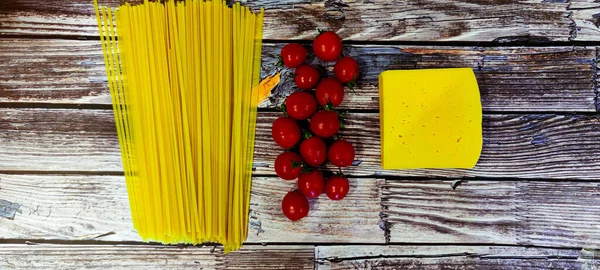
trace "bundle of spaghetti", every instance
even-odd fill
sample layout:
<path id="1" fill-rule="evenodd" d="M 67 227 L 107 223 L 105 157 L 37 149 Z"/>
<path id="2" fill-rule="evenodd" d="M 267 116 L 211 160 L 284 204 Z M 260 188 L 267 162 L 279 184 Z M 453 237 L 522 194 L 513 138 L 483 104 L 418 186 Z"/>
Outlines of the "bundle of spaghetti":
<path id="1" fill-rule="evenodd" d="M 216 242 L 223 244 L 226 252 L 239 249 L 247 235 L 254 141 L 257 112 L 263 17 L 263 9 L 257 14 L 237 3 L 230 7 L 224 2 L 199 0 L 150 2 L 146 0 L 140 5 L 124 4 L 117 8 L 100 7 L 94 0 L 97 20 L 122 158 L 134 228 L 145 241 L 158 241 L 166 244 Z"/>

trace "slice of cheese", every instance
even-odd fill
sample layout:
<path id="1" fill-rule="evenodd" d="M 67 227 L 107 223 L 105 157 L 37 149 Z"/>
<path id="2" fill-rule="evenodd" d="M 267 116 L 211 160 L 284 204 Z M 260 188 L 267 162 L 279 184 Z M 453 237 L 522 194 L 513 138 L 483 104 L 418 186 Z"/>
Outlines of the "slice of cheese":
<path id="1" fill-rule="evenodd" d="M 479 91 L 476 79 L 471 68 L 451 68 L 447 69 L 396 70 L 385 71 L 379 75 L 380 121 L 381 151 L 382 168 L 387 169 L 442 168 L 473 168 L 479 159 L 482 147 L 482 111 Z"/>

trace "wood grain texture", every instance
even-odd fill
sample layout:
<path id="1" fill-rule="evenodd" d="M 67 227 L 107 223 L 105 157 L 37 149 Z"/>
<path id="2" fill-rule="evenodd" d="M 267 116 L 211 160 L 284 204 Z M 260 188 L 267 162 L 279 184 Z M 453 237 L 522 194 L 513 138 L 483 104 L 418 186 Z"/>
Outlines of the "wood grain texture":
<path id="1" fill-rule="evenodd" d="M 160 267 L 162 269 L 203 268 L 214 269 L 314 269 L 399 269 L 438 269 L 443 265 L 445 269 L 505 269 L 509 268 L 528 269 L 593 269 L 599 265 L 595 252 L 566 249 L 482 246 L 459 247 L 455 246 L 344 246 L 340 245 L 330 246 L 270 246 L 264 247 L 247 245 L 237 252 L 223 255 L 220 248 L 206 247 L 143 246 L 135 245 L 70 245 L 42 244 L 38 245 L 4 244 L 0 252 L 1 257 L 0 266 L 4 269 L 27 269 L 43 267 L 66 269 L 95 268 L 114 268 L 143 269 Z"/>
<path id="2" fill-rule="evenodd" d="M 385 243 L 383 224 L 379 215 L 382 210 L 380 203 L 381 193 L 380 187 L 383 180 L 365 178 L 355 179 L 350 179 L 350 191 L 346 198 L 340 201 L 333 201 L 328 199 L 325 194 L 316 199 L 309 199 L 310 207 L 309 217 L 304 218 L 299 222 L 291 222 L 281 214 L 281 200 L 287 192 L 297 189 L 297 181 L 285 181 L 276 177 L 264 178 L 263 182 L 256 182 L 256 176 L 253 180 L 248 242 L 328 242 Z"/>
<path id="3" fill-rule="evenodd" d="M 576 0 L 572 1 L 568 1 L 570 6 L 567 9 L 573 13 L 571 17 L 575 24 L 575 30 L 574 34 L 576 35 L 574 40 L 596 41 L 600 41 L 600 2 L 593 0 Z"/>
<path id="4" fill-rule="evenodd" d="M 596 61 L 595 68 L 592 70 L 595 71 L 595 75 L 593 76 L 594 80 L 595 103 L 597 112 L 598 111 L 600 111 L 600 68 L 597 67 L 600 65 L 600 47 L 596 47 Z"/>
<path id="5" fill-rule="evenodd" d="M 318 269 L 464 269 L 595 269 L 600 266 L 600 256 L 594 251 L 591 256 L 589 251 L 583 251 L 579 249 L 562 249 L 527 247 L 491 246 L 421 246 L 402 245 L 404 246 L 318 246 L 315 252 Z"/>
<path id="6" fill-rule="evenodd" d="M 304 1 L 252 0 L 244 2 L 253 8 L 266 7 L 264 39 L 311 39 L 315 37 L 317 28 L 335 30 L 346 40 L 448 41 L 490 41 L 505 42 L 517 40 L 550 41 L 567 41 L 577 37 L 580 40 L 594 40 L 595 28 L 586 21 L 594 19 L 593 14 L 570 9 L 565 1 L 517 0 L 492 1 L 482 0 L 460 0 L 444 1 L 428 0 L 406 1 L 391 3 L 383 0 L 369 1 Z M 88 37 L 97 35 L 92 1 L 78 0 L 66 2 L 55 0 L 47 1 L 35 0 L 6 0 L 0 4 L 0 35 L 51 35 L 68 37 L 79 36 Z M 114 7 L 119 0 L 105 0 L 100 2 Z M 576 32 L 577 27 L 587 30 Z M 381 10 L 386 10 L 386 15 L 382 15 Z"/>
<path id="7" fill-rule="evenodd" d="M 21 205 L 13 220 L 4 219 L 0 218 L 0 239 L 20 239 L 91 240 L 114 241 L 142 241 L 133 228 L 124 177 L 120 176 L 70 176 L 52 175 L 48 176 L 40 175 L 4 175 L 0 176 L 0 198 L 17 203 Z"/>
<path id="8" fill-rule="evenodd" d="M 110 104 L 111 100 L 109 95 L 108 86 L 100 41 L 41 40 L 33 39 L 0 39 L 0 102 L 41 102 L 71 104 Z"/>
<path id="9" fill-rule="evenodd" d="M 0 109 L 0 171 L 7 171 L 15 170 L 24 171 L 33 170 L 56 171 L 73 171 L 122 172 L 122 167 L 118 141 L 112 110 L 64 110 L 42 109 Z"/>
<path id="10" fill-rule="evenodd" d="M 335 29 L 344 38 L 355 40 L 455 41 L 459 40 L 480 41 L 497 41 L 509 37 L 519 36 L 523 37 L 542 36 L 548 40 L 568 40 L 571 36 L 572 23 L 564 3 L 551 3 L 539 1 L 529 1 L 513 0 L 496 2 L 490 1 L 441 1 L 420 0 L 407 2 L 367 1 L 331 1 L 311 3 L 304 2 L 296 3 L 290 8 L 274 5 L 270 12 L 277 12 L 277 16 L 267 16 L 264 23 L 279 34 L 279 38 L 294 39 L 300 38 L 310 39 L 315 37 L 314 28 Z M 298 18 L 291 23 L 289 17 Z M 382 10 L 387 14 L 382 16 Z"/>
<path id="11" fill-rule="evenodd" d="M 33 245 L 11 244 L 1 244 L 0 249 L 0 269 L 36 269 L 40 268 L 61 269 L 189 269 L 243 269 L 254 268 L 258 266 L 262 269 L 312 269 L 314 264 L 314 248 L 310 246 L 245 246 L 239 251 L 224 255 L 221 248 L 208 246 L 194 247 L 161 246 L 155 245 L 70 245 L 45 244 Z"/>
<path id="12" fill-rule="evenodd" d="M 519 47 L 488 48 L 478 47 L 389 46 L 366 45 L 362 46 L 345 46 L 344 54 L 355 57 L 361 69 L 355 95 L 348 91 L 341 106 L 350 109 L 379 109 L 378 76 L 384 70 L 470 67 L 474 69 L 480 90 L 483 109 L 487 111 L 595 111 L 594 97 L 597 86 L 594 80 L 596 67 L 596 48 L 572 47 L 545 47 L 541 48 Z M 261 105 L 268 107 L 278 107 L 291 92 L 298 91 L 296 87 L 290 70 L 285 70 L 280 83 L 273 91 L 268 100 Z M 276 71 L 270 64 L 276 62 L 282 45 L 264 45 L 263 50 L 263 77 Z M 311 63 L 316 66 L 322 66 L 332 77 L 333 63 L 325 63 L 313 57 Z"/>
<path id="13" fill-rule="evenodd" d="M 600 146 L 597 142 L 600 135 L 600 120 L 597 116 L 576 115 L 536 114 L 484 115 L 483 132 L 484 144 L 480 160 L 473 170 L 450 169 L 446 170 L 382 170 L 380 166 L 379 119 L 377 113 L 350 113 L 347 118 L 347 127 L 340 134 L 355 145 L 360 165 L 343 169 L 346 174 L 379 177 L 387 176 L 492 177 L 577 179 L 597 180 L 600 173 L 600 158 L 596 155 L 600 150 Z M 0 109 L 0 160 L 0 171 L 9 172 L 49 171 L 70 172 L 121 172 L 122 168 L 117 137 L 114 126 L 112 112 L 108 110 L 28 109 Z M 258 119 L 255 156 L 256 173 L 260 175 L 274 175 L 273 162 L 282 151 L 272 140 L 270 131 L 272 123 L 280 113 L 260 112 Z"/>
<path id="14" fill-rule="evenodd" d="M 0 2 L 0 35 L 52 36 L 59 37 L 71 37 L 75 36 L 88 37 L 98 36 L 98 33 L 94 9 L 93 1 L 80 0 L 74 1 L 48 0 L 50 1 L 26 0 L 8 0 Z M 99 2 L 106 6 L 117 7 L 121 0 L 101 0 Z"/>
<path id="15" fill-rule="evenodd" d="M 356 58 L 361 66 L 361 74 L 355 95 L 349 92 L 341 106 L 352 109 L 378 109 L 378 74 L 389 69 L 440 68 L 449 67 L 472 67 L 476 74 L 481 92 L 483 109 L 487 111 L 595 111 L 594 101 L 596 85 L 594 81 L 596 66 L 596 48 L 570 47 L 547 47 L 529 48 L 515 47 L 497 48 L 467 47 L 397 46 L 354 45 L 346 46 L 345 53 Z M 78 104 L 110 104 L 101 48 L 98 41 L 43 40 L 26 39 L 0 39 L 0 90 L 0 102 Z M 271 96 L 262 103 L 260 107 L 277 107 L 292 91 L 297 91 L 289 70 L 285 70 L 280 83 L 272 92 Z M 282 44 L 265 44 L 263 51 L 262 78 L 276 72 L 275 63 Z M 323 72 L 332 69 L 332 63 L 325 64 L 311 56 L 312 64 L 324 67 Z"/>
<path id="16" fill-rule="evenodd" d="M 288 222 L 280 212 L 279 203 L 286 192 L 294 188 L 294 184 L 274 177 L 254 177 L 253 182 L 248 243 L 384 243 L 384 229 L 391 243 L 502 244 L 600 248 L 600 188 L 599 183 L 542 181 L 468 181 L 452 191 L 449 181 L 387 180 L 386 184 L 374 179 L 351 179 L 351 192 L 345 200 L 334 202 L 323 197 L 311 201 L 311 214 L 300 222 Z M 118 176 L 32 175 L 4 175 L 0 176 L 0 198 L 22 205 L 13 220 L 0 218 L 0 239 L 49 240 L 85 240 L 108 241 L 140 241 L 131 224 L 128 202 L 123 178 Z"/>
<path id="17" fill-rule="evenodd" d="M 597 180 L 600 173 L 600 159 L 596 154 L 600 149 L 597 141 L 600 136 L 600 119 L 594 116 L 545 114 L 523 115 L 514 114 L 508 115 L 483 115 L 483 148 L 479 161 L 473 170 L 448 169 L 426 170 L 383 170 L 380 165 L 379 115 L 375 113 L 350 113 L 347 118 L 346 127 L 340 134 L 356 147 L 356 160 L 362 161 L 361 165 L 345 168 L 343 172 L 352 175 L 363 175 L 381 177 L 387 176 L 464 177 L 500 177 L 535 178 L 564 178 Z M 272 140 L 270 130 L 272 122 L 281 114 L 275 113 L 262 113 L 258 119 L 255 155 L 255 165 L 259 174 L 273 174 L 273 162 L 281 150 Z"/>
<path id="18" fill-rule="evenodd" d="M 451 181 L 410 181 L 388 180 L 383 188 L 384 219 L 389 223 L 391 242 L 414 243 L 474 243 L 507 244 L 565 247 L 581 247 L 600 248 L 600 185 L 596 183 L 573 182 L 501 181 L 472 181 L 464 182 L 454 190 L 450 187 Z"/>
<path id="19" fill-rule="evenodd" d="M 0 217 L 0 239 L 25 239 L 33 241 L 37 239 L 54 240 L 142 241 L 133 228 L 124 178 L 120 176 L 34 175 L 14 175 L 0 174 L 0 198 L 21 205 L 13 220 Z M 281 212 L 281 200 L 288 191 L 295 189 L 295 181 L 286 181 L 273 177 L 254 177 L 251 193 L 251 205 L 248 243 L 297 242 L 385 243 L 381 220 L 380 187 L 383 181 L 372 179 L 351 179 L 351 191 L 346 200 L 335 202 L 328 199 L 324 196 L 316 200 L 311 200 L 311 213 L 300 222 L 292 222 L 286 219 Z"/>

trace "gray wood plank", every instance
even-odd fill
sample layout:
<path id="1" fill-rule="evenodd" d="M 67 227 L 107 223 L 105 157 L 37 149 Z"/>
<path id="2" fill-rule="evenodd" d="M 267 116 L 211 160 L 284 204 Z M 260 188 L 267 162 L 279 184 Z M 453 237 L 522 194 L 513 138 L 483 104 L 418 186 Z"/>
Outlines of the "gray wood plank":
<path id="1" fill-rule="evenodd" d="M 294 188 L 294 181 L 286 182 L 274 177 L 254 177 L 253 182 L 248 243 L 365 243 L 384 244 L 386 239 L 395 244 L 482 244 L 527 245 L 578 248 L 600 248 L 600 203 L 598 182 L 538 181 L 489 181 L 471 180 L 452 190 L 451 181 L 437 180 L 423 181 L 411 180 L 399 180 L 351 179 L 351 192 L 345 200 L 334 202 L 323 197 L 311 201 L 311 212 L 308 217 L 298 222 L 287 221 L 280 212 L 280 201 L 284 194 Z M 13 220 L 0 217 L 0 239 L 42 240 L 49 241 L 58 240 L 141 241 L 132 227 L 123 177 L 110 176 L 54 175 L 17 175 L 1 174 L 0 179 L 0 198 L 21 205 Z"/>
<path id="2" fill-rule="evenodd" d="M 473 181 L 463 182 L 454 191 L 451 187 L 451 181 L 434 180 L 430 181 L 412 181 L 388 180 L 383 188 L 384 219 L 387 223 L 390 233 L 389 238 L 390 242 L 412 243 L 477 243 L 566 247 L 585 247 L 596 248 L 600 247 L 600 185 L 596 182 L 591 183 L 560 181 L 552 182 L 540 181 Z"/>
<path id="3" fill-rule="evenodd" d="M 600 262 L 597 256 L 597 251 L 574 249 L 562 249 L 531 247 L 489 246 L 447 246 L 443 245 L 435 246 L 394 245 L 390 246 L 317 246 L 316 251 L 317 269 L 595 269 L 600 266 Z"/>
<path id="4" fill-rule="evenodd" d="M 20 204 L 13 219 L 0 217 L 0 242 L 4 239 L 22 239 L 34 241 L 38 239 L 51 240 L 142 241 L 133 228 L 124 177 L 120 176 L 82 175 L 22 175 L 0 174 L 0 199 Z M 281 200 L 287 192 L 296 188 L 296 181 L 285 181 L 275 177 L 254 177 L 251 194 L 248 243 L 316 242 L 327 243 L 385 243 L 384 232 L 381 227 L 380 185 L 383 181 L 374 179 L 351 179 L 351 191 L 346 199 L 341 201 L 330 201 L 325 195 L 310 201 L 311 211 L 307 217 L 298 222 L 290 222 L 281 211 Z"/>
<path id="5" fill-rule="evenodd" d="M 539 178 L 597 180 L 600 173 L 600 158 L 595 154 L 599 152 L 600 121 L 596 115 L 558 114 L 502 114 L 484 115 L 483 132 L 484 144 L 480 159 L 474 170 L 382 170 L 380 166 L 379 118 L 377 113 L 349 113 L 347 120 L 347 128 L 340 134 L 356 145 L 357 159 L 363 163 L 343 170 L 346 174 L 378 177 L 389 176 L 492 177 Z M 0 150 L 0 171 L 9 172 L 49 171 L 70 172 L 86 171 L 95 172 L 122 172 L 119 148 L 111 110 L 29 109 L 0 109 L 0 141 L 3 146 Z M 258 119 L 255 154 L 256 173 L 262 175 L 274 175 L 273 163 L 277 155 L 283 151 L 271 140 L 271 123 L 281 114 L 261 111 Z"/>
<path id="6" fill-rule="evenodd" d="M 572 12 L 571 18 L 575 24 L 575 40 L 578 41 L 600 41 L 600 3 L 595 0 L 577 0 L 573 1 L 568 1 L 569 5 L 567 9 Z"/>
<path id="7" fill-rule="evenodd" d="M 378 75 L 386 70 L 469 67 L 474 70 L 479 85 L 483 109 L 487 111 L 595 111 L 594 97 L 597 86 L 594 72 L 597 68 L 595 48 L 571 47 L 548 47 L 538 48 L 522 47 L 488 48 L 476 47 L 395 46 L 358 45 L 345 47 L 344 53 L 356 58 L 361 70 L 355 95 L 346 90 L 346 100 L 340 106 L 351 109 L 379 109 Z M 273 89 L 270 97 L 261 106 L 276 107 L 292 92 L 297 91 L 290 70 L 283 70 L 280 84 Z M 263 50 L 263 77 L 276 72 L 275 68 L 268 64 L 275 63 L 282 45 L 264 45 Z M 331 71 L 334 63 L 324 63 L 314 57 L 311 63 L 316 66 L 322 66 Z"/>
<path id="8" fill-rule="evenodd" d="M 381 177 L 387 176 L 464 177 L 492 177 L 496 178 L 511 177 L 521 178 L 598 179 L 600 175 L 600 158 L 594 154 L 600 151 L 597 141 L 600 136 L 600 120 L 595 116 L 542 114 L 544 115 L 498 114 L 483 116 L 483 148 L 479 161 L 473 170 L 450 169 L 382 170 L 380 163 L 379 115 L 375 113 L 349 113 L 347 117 L 346 128 L 341 132 L 342 136 L 354 144 L 357 152 L 355 159 L 361 161 L 360 165 L 346 168 L 342 171 L 348 174 Z M 260 116 L 256 137 L 255 162 L 259 174 L 273 174 L 273 163 L 277 155 L 282 151 L 272 140 L 270 131 L 271 123 L 280 115 L 277 113 L 265 113 Z"/>
<path id="9" fill-rule="evenodd" d="M 576 7 L 583 4 L 592 5 L 594 0 L 580 1 L 542 1 L 538 0 L 474 1 L 462 1 L 458 0 L 446 1 L 424 0 L 391 3 L 383 0 L 371 1 L 318 1 L 298 0 L 290 1 L 268 0 L 252 0 L 244 3 L 254 8 L 266 7 L 264 39 L 310 39 L 315 37 L 317 28 L 331 29 L 339 32 L 344 39 L 355 40 L 441 41 L 490 41 L 505 42 L 525 40 L 541 41 L 598 40 L 597 9 L 581 9 Z M 46 1 L 34 0 L 27 1 L 10 0 L 0 3 L 0 35 L 20 35 L 97 36 L 92 1 L 79 0 L 66 2 L 57 0 Z M 111 6 L 116 6 L 120 0 L 100 0 L 101 3 Z M 381 11 L 386 11 L 387 15 L 383 17 Z"/>
<path id="10" fill-rule="evenodd" d="M 186 247 L 150 245 L 100 245 L 46 244 L 33 245 L 15 244 L 0 244 L 0 269 L 37 269 L 42 268 L 63 269 L 157 269 L 250 269 L 260 265 L 261 269 L 313 269 L 314 261 L 314 246 L 244 246 L 241 250 L 225 255 L 220 247 L 201 246 L 197 247 L 190 246 Z"/>
<path id="11" fill-rule="evenodd" d="M 354 269 L 358 268 L 393 269 L 440 269 L 475 269 L 479 268 L 492 269 L 518 268 L 523 269 L 593 269 L 598 265 L 598 261 L 593 259 L 593 252 L 568 249 L 480 246 L 337 246 L 270 246 L 264 247 L 246 246 L 237 252 L 226 255 L 222 254 L 219 248 L 213 251 L 211 247 L 183 247 L 120 245 L 94 245 L 44 244 L 38 245 L 4 244 L 0 253 L 5 259 L 0 262 L 0 267 L 12 269 L 43 267 L 66 269 L 93 268 L 115 268 L 144 269 L 158 267 L 165 269 L 198 268 L 223 269 L 242 269 L 259 267 L 263 269 L 310 269 L 314 266 L 318 269 Z"/>
<path id="12" fill-rule="evenodd" d="M 0 98 L 0 102 L 42 102 L 68 104 L 110 104 L 111 100 L 109 94 L 106 74 L 100 41 L 43 40 L 35 39 L 0 39 Z"/>
<path id="13" fill-rule="evenodd" d="M 597 84 L 594 80 L 596 66 L 596 48 L 570 47 L 545 47 L 531 48 L 515 47 L 497 48 L 467 47 L 355 45 L 346 47 L 345 53 L 356 58 L 362 69 L 355 95 L 348 91 L 342 108 L 378 110 L 378 85 L 377 76 L 382 72 L 389 69 L 438 68 L 449 67 L 472 67 L 479 82 L 483 108 L 487 111 L 595 111 L 594 97 Z M 78 104 L 110 104 L 101 49 L 98 41 L 41 40 L 29 39 L 0 39 L 0 89 L 0 103 L 35 103 Z M 285 70 L 278 85 L 267 99 L 261 103 L 261 107 L 276 107 L 296 88 L 289 74 L 290 70 Z M 276 73 L 275 62 L 282 45 L 270 43 L 263 46 L 263 59 L 262 78 Z M 323 63 L 311 57 L 312 64 L 319 65 Z M 330 62 L 325 68 L 332 69 Z"/>

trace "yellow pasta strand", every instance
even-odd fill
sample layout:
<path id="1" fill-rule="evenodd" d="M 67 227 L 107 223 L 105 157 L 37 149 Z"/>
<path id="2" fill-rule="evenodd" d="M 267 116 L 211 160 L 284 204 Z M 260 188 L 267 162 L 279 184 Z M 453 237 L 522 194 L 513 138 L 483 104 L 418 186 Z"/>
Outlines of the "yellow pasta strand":
<path id="1" fill-rule="evenodd" d="M 102 7 L 94 0 L 95 11 L 119 141 L 133 224 L 144 241 L 158 241 L 166 244 L 181 243 L 197 244 L 208 241 L 223 243 L 225 252 L 238 249 L 247 237 L 249 204 L 257 111 L 263 16 L 263 9 L 257 15 L 238 3 L 229 8 L 224 1 L 189 0 L 183 3 L 172 0 L 152 2 L 147 0 L 138 5 L 123 4 L 117 9 Z"/>

